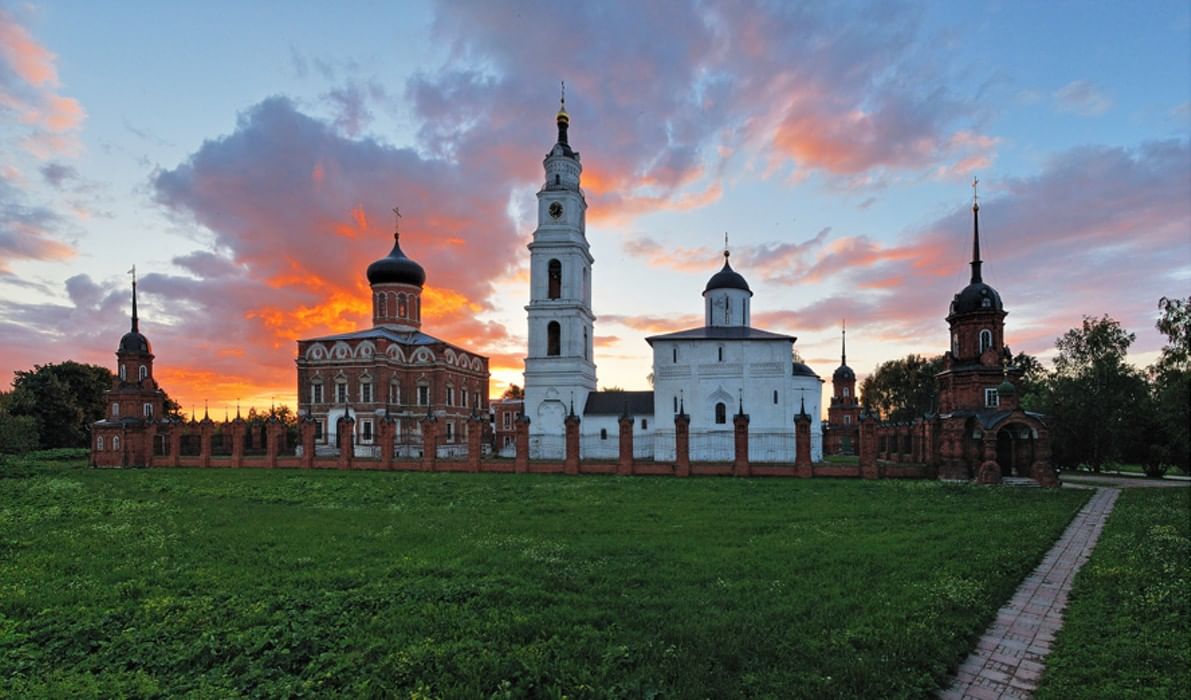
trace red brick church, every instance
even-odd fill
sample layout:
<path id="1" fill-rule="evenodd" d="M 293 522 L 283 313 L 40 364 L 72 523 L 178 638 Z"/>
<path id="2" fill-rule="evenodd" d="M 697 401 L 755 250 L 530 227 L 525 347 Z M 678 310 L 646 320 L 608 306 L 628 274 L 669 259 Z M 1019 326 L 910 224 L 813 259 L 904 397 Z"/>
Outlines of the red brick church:
<path id="1" fill-rule="evenodd" d="M 828 410 L 828 421 L 824 428 L 824 454 L 835 455 L 853 455 L 858 453 L 859 420 L 861 412 L 861 407 L 856 390 L 856 374 L 846 363 L 846 326 L 841 331 L 841 364 L 834 372 L 832 377 L 833 393 Z"/>
<path id="2" fill-rule="evenodd" d="M 316 448 L 338 448 L 340 441 L 349 436 L 359 455 L 379 451 L 381 427 L 393 432 L 398 456 L 413 457 L 422 455 L 421 421 L 431 415 L 437 420 L 437 433 L 442 449 L 463 448 L 471 425 L 469 419 L 480 414 L 487 423 L 489 379 L 488 358 L 422 333 L 422 292 L 426 277 L 424 269 L 401 250 L 399 231 L 395 230 L 393 250 L 367 267 L 367 276 L 372 292 L 372 327 L 352 332 L 298 341 L 297 367 L 298 413 L 305 420 L 315 421 Z"/>

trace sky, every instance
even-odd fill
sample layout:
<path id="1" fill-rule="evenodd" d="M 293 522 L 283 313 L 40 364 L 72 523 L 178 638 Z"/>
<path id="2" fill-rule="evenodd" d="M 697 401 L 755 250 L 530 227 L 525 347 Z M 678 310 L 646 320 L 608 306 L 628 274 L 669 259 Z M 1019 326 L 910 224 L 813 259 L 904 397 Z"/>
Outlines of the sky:
<path id="1" fill-rule="evenodd" d="M 797 336 L 795 350 L 825 380 L 840 362 L 840 324 L 848 320 L 848 362 L 862 379 L 882 361 L 947 349 L 947 304 L 968 281 L 973 177 L 979 178 L 983 276 L 1004 298 L 1009 347 L 1050 358 L 1056 338 L 1087 316 L 1111 315 L 1137 336 L 1130 357 L 1141 366 L 1153 360 L 1163 340 L 1153 327 L 1159 298 L 1191 294 L 1191 11 L 1186 3 L 872 2 L 393 2 L 295 3 L 0 2 L 0 375 L 69 359 L 114 367 L 114 351 L 130 320 L 129 267 L 138 269 L 140 326 L 153 344 L 157 380 L 185 409 L 295 404 L 295 340 L 367 327 L 371 308 L 364 268 L 391 248 L 392 206 L 401 207 L 402 248 L 427 270 L 423 331 L 491 358 L 493 397 L 523 378 L 529 255 L 544 156 L 555 141 L 560 82 L 566 81 L 571 145 L 581 152 L 592 255 L 599 385 L 646 389 L 651 357 L 644 336 L 702 325 L 702 286 L 719 269 L 726 232 L 734 265 L 753 288 L 753 326 Z"/>

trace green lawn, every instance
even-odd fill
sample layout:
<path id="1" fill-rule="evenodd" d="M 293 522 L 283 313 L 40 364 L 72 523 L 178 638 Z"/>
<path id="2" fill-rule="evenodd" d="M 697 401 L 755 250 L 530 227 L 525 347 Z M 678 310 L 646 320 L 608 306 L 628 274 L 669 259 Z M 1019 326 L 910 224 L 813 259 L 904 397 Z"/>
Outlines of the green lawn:
<path id="1" fill-rule="evenodd" d="M 1037 698 L 1076 699 L 1191 698 L 1191 489 L 1129 489 L 1123 491 L 1091 557 L 1077 575 L 1062 629 L 1058 634 L 1054 651 L 1049 656 Z"/>
<path id="2" fill-rule="evenodd" d="M 1088 497 L 1087 491 L 982 488 L 925 482 L 703 478 L 694 479 L 242 470 L 89 470 L 69 464 L 0 468 L 16 478 L 0 478 L 0 695 L 57 697 L 176 696 L 607 697 L 927 697 L 970 650 L 970 645 Z"/>

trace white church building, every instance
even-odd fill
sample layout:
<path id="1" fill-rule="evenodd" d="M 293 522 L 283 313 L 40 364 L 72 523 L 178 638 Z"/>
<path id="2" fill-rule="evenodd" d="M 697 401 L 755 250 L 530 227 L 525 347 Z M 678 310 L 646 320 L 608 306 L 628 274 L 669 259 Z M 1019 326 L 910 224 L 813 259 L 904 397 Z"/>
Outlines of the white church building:
<path id="1" fill-rule="evenodd" d="M 545 183 L 538 193 L 538 225 L 530 245 L 530 301 L 528 305 L 528 349 L 524 372 L 525 414 L 529 419 L 530 458 L 562 459 L 564 455 L 564 418 L 573 412 L 581 417 L 581 457 L 614 458 L 618 450 L 619 419 L 627 414 L 634 420 L 634 456 L 640 460 L 672 461 L 675 457 L 674 418 L 681 411 L 690 416 L 690 457 L 692 461 L 731 461 L 733 453 L 733 416 L 741 412 L 749 416 L 750 462 L 792 462 L 794 458 L 794 418 L 802 409 L 812 417 L 812 461 L 822 459 L 821 399 L 823 380 L 794 357 L 795 338 L 750 326 L 752 292 L 745 278 L 730 267 L 726 250 L 723 268 L 712 276 L 704 290 L 705 326 L 647 338 L 653 350 L 653 392 L 598 392 L 593 351 L 592 258 L 585 232 L 586 201 L 580 187 L 581 157 L 568 144 L 569 116 L 564 105 L 557 114 L 558 140 L 544 160 Z"/>

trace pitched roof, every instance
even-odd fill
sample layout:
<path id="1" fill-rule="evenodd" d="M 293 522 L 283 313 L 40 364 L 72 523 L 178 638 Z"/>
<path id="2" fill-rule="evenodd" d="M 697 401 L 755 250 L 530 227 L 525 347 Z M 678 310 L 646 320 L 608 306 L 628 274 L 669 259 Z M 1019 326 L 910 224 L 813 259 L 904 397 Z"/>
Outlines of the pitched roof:
<path id="1" fill-rule="evenodd" d="M 744 326 L 705 326 L 676 332 L 647 337 L 646 341 L 652 345 L 654 340 L 782 340 L 795 341 L 795 337 Z"/>
<path id="2" fill-rule="evenodd" d="M 626 411 L 630 415 L 652 415 L 654 411 L 654 396 L 653 391 L 599 391 L 589 393 L 582 415 L 623 415 Z"/>

